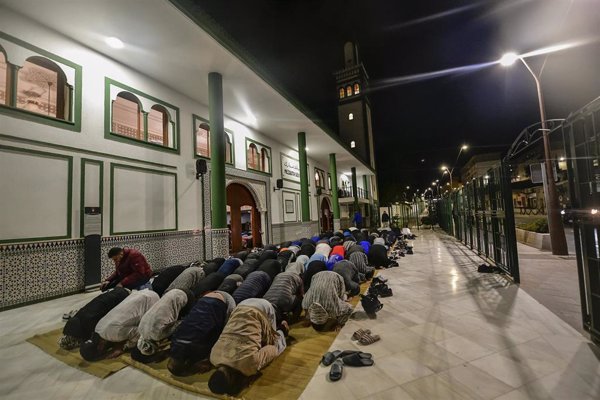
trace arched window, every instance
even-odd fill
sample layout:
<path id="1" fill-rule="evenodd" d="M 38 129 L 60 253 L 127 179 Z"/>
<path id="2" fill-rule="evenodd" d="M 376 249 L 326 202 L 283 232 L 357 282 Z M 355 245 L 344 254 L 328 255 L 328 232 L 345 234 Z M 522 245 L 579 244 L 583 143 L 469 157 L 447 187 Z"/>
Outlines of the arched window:
<path id="1" fill-rule="evenodd" d="M 254 143 L 251 143 L 248 148 L 247 153 L 247 157 L 248 159 L 247 164 L 249 169 L 260 170 L 260 160 L 257 147 Z"/>
<path id="2" fill-rule="evenodd" d="M 261 149 L 261 171 L 269 173 L 269 168 L 270 166 L 268 150 L 266 148 L 262 148 L 264 149 Z"/>
<path id="3" fill-rule="evenodd" d="M 360 93 L 360 87 L 359 83 L 355 83 L 354 86 L 354 94 L 356 95 Z"/>
<path id="4" fill-rule="evenodd" d="M 208 158 L 210 157 L 210 130 L 209 125 L 205 123 L 198 124 L 196 131 L 196 155 Z"/>
<path id="5" fill-rule="evenodd" d="M 170 120 L 168 112 L 163 106 L 157 105 L 153 105 L 150 110 L 148 117 L 148 142 L 158 144 L 165 146 L 169 146 L 169 122 Z"/>
<path id="6" fill-rule="evenodd" d="M 346 96 L 348 97 L 352 96 L 352 85 L 351 87 L 350 85 L 346 87 Z"/>
<path id="7" fill-rule="evenodd" d="M 6 57 L 4 53 L 2 48 L 0 46 L 0 104 L 8 104 L 8 97 L 9 93 L 8 88 L 8 66 L 6 61 Z"/>
<path id="8" fill-rule="evenodd" d="M 320 180 L 320 177 L 318 172 L 315 172 L 315 187 L 319 188 L 320 186 L 321 188 L 322 184 Z"/>
<path id="9" fill-rule="evenodd" d="M 345 91 L 343 87 L 342 87 L 340 88 L 339 89 L 339 98 L 342 99 L 345 97 Z"/>
<path id="10" fill-rule="evenodd" d="M 226 150 L 225 157 L 225 161 L 228 165 L 233 163 L 232 158 L 232 143 L 230 138 L 228 134 L 226 132 L 225 134 L 225 141 L 226 139 L 225 146 L 225 152 Z"/>
<path id="11" fill-rule="evenodd" d="M 25 110 L 59 119 L 70 120 L 70 105 L 71 89 L 67 83 L 65 74 L 59 66 L 53 62 L 43 57 L 35 56 L 27 59 L 19 70 L 17 84 L 17 107 Z"/>
<path id="12" fill-rule="evenodd" d="M 111 131 L 116 134 L 140 140 L 143 140 L 143 121 L 140 102 L 136 96 L 128 92 L 120 92 L 112 103 L 112 118 Z"/>

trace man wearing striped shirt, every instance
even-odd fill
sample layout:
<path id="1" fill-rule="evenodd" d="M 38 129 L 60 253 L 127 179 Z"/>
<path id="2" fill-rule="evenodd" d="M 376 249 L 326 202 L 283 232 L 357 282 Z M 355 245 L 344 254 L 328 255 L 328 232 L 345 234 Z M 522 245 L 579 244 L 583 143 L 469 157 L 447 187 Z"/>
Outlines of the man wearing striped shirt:
<path id="1" fill-rule="evenodd" d="M 316 273 L 312 278 L 310 288 L 306 293 L 302 302 L 302 306 L 306 311 L 307 318 L 310 322 L 315 330 L 320 331 L 335 329 L 342 326 L 346 323 L 353 311 L 352 307 L 349 303 L 345 302 L 346 295 L 345 294 L 346 290 L 342 276 L 335 272 L 331 271 L 324 271 Z"/>
<path id="2" fill-rule="evenodd" d="M 301 305 L 303 294 L 303 281 L 298 273 L 291 271 L 287 271 L 277 275 L 266 294 L 262 297 L 272 304 L 275 309 L 278 323 L 286 318 L 286 313 L 293 313 L 294 317 L 298 317 L 302 309 Z"/>

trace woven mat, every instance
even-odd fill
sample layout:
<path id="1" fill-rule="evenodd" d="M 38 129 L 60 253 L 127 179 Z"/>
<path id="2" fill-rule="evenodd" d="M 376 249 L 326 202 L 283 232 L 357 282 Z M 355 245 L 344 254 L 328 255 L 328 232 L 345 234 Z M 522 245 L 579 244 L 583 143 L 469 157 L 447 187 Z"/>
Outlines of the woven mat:
<path id="1" fill-rule="evenodd" d="M 78 348 L 70 351 L 62 349 L 58 346 L 58 340 L 62 333 L 62 327 L 43 334 L 35 335 L 26 341 L 36 346 L 46 353 L 55 358 L 70 366 L 97 377 L 101 378 L 105 378 L 115 372 L 119 371 L 128 365 L 119 359 L 103 360 L 91 363 L 86 361 L 80 356 Z"/>
<path id="2" fill-rule="evenodd" d="M 129 355 L 125 355 L 120 358 L 128 364 L 166 383 L 179 388 L 206 396 L 223 399 L 266 400 L 272 399 L 283 400 L 294 400 L 298 399 L 314 375 L 323 355 L 330 347 L 337 336 L 337 332 L 317 332 L 311 327 L 304 327 L 301 322 L 292 325 L 290 331 L 289 344 L 284 353 L 275 359 L 271 364 L 261 371 L 261 376 L 255 381 L 237 397 L 231 397 L 215 395 L 208 389 L 208 381 L 214 369 L 204 374 L 198 374 L 188 377 L 175 377 L 167 370 L 167 360 L 157 363 L 145 364 L 134 361 Z M 357 305 L 359 301 L 359 295 L 350 299 L 353 306 Z M 361 285 L 361 294 L 366 291 L 370 282 Z"/>

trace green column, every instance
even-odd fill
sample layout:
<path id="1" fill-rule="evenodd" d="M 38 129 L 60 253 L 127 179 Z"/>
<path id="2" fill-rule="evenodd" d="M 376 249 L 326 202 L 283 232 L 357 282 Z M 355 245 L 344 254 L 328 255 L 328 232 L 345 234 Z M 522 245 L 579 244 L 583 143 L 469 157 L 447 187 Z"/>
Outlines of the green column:
<path id="1" fill-rule="evenodd" d="M 305 132 L 298 132 L 298 145 L 299 161 L 300 175 L 301 197 L 302 221 L 306 222 L 310 221 L 310 210 L 308 189 L 309 185 L 308 180 L 307 162 L 306 147 L 306 137 Z"/>
<path id="2" fill-rule="evenodd" d="M 333 215 L 335 220 L 340 220 L 340 211 L 338 195 L 338 181 L 336 161 L 336 156 L 334 152 L 329 155 L 329 170 L 331 177 L 331 187 L 332 195 L 333 211 Z"/>
<path id="3" fill-rule="evenodd" d="M 215 72 L 211 72 L 208 77 L 209 91 L 209 110 L 211 158 L 210 162 L 211 168 L 211 215 L 212 229 L 221 229 L 227 227 L 226 218 L 225 158 L 225 141 L 223 111 L 223 99 L 222 78 L 221 74 Z"/>
<path id="4" fill-rule="evenodd" d="M 367 175 L 363 175 L 363 189 L 365 193 L 365 196 L 368 192 L 369 184 L 369 177 Z M 366 196 L 368 200 L 369 197 L 370 196 Z"/>
<path id="5" fill-rule="evenodd" d="M 143 140 L 147 142 L 148 140 L 148 124 L 149 112 L 142 111 L 143 119 L 143 123 L 142 121 L 143 126 L 141 127 L 142 129 Z"/>
<path id="6" fill-rule="evenodd" d="M 20 68 L 19 66 L 9 63 L 8 62 L 9 76 L 9 93 L 7 93 L 7 104 L 13 107 L 17 107 L 17 91 L 18 71 Z"/>
<path id="7" fill-rule="evenodd" d="M 352 189 L 354 201 L 354 212 L 358 211 L 359 209 L 358 197 L 357 190 L 357 185 L 356 168 L 352 166 L 351 170 L 352 176 Z"/>

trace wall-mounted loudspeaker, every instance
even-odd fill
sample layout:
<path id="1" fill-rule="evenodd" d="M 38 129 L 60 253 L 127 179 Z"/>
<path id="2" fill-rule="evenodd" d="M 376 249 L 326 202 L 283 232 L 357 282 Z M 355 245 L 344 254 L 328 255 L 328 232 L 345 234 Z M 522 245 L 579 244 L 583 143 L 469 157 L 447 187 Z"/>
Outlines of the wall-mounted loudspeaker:
<path id="1" fill-rule="evenodd" d="M 277 179 L 276 182 L 276 186 L 274 187 L 274 191 L 279 190 L 283 188 L 283 179 Z"/>
<path id="2" fill-rule="evenodd" d="M 202 159 L 197 159 L 196 162 L 196 179 L 199 179 L 199 177 L 207 172 L 207 164 L 206 160 Z"/>

